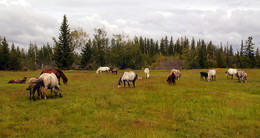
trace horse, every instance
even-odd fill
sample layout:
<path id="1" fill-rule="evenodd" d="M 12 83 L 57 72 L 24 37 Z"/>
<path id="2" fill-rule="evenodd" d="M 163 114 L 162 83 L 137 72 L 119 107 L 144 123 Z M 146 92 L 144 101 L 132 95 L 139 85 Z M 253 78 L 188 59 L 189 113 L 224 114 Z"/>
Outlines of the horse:
<path id="1" fill-rule="evenodd" d="M 129 88 L 130 86 L 129 81 L 133 83 L 133 88 L 135 88 L 135 81 L 137 80 L 138 76 L 135 72 L 131 71 L 128 72 L 124 72 L 120 78 L 118 82 L 118 87 L 119 89 L 122 83 L 123 80 L 124 84 L 124 88 L 125 87 L 125 83 L 127 80 Z"/>
<path id="2" fill-rule="evenodd" d="M 115 68 L 110 67 L 110 70 L 113 75 L 114 72 L 117 76 L 118 69 L 113 69 Z"/>
<path id="3" fill-rule="evenodd" d="M 172 84 L 170 83 L 175 84 L 175 81 L 176 77 L 174 73 L 170 74 L 172 75 L 169 75 L 167 80 L 165 80 L 169 83 L 167 84 Z"/>
<path id="4" fill-rule="evenodd" d="M 204 80 L 203 77 L 205 77 L 205 78 L 205 82 L 208 77 L 208 73 L 204 72 L 200 72 L 201 78 L 201 80 Z"/>
<path id="5" fill-rule="evenodd" d="M 148 79 L 150 75 L 149 74 L 149 68 L 145 68 L 144 71 L 146 80 L 147 79 Z"/>
<path id="6" fill-rule="evenodd" d="M 208 73 L 208 80 L 209 82 L 212 78 L 212 82 L 213 80 L 216 81 L 216 70 L 209 70 Z"/>
<path id="7" fill-rule="evenodd" d="M 246 73 L 243 71 L 239 71 L 234 75 L 236 75 L 239 81 L 239 82 L 244 83 L 247 81 L 247 73 Z"/>
<path id="8" fill-rule="evenodd" d="M 54 73 L 58 79 L 59 86 L 60 84 L 61 86 L 60 81 L 60 76 L 63 80 L 63 83 L 66 85 L 68 81 L 67 77 L 65 75 L 61 70 L 55 69 L 48 69 L 43 71 L 42 70 L 41 74 L 46 73 Z"/>
<path id="9" fill-rule="evenodd" d="M 46 100 L 46 93 L 47 89 L 51 89 L 51 97 L 53 97 L 52 95 L 52 91 L 54 88 L 54 92 L 56 96 L 57 94 L 60 89 L 59 85 L 58 84 L 58 80 L 55 74 L 53 73 L 43 73 L 38 79 L 36 82 L 36 85 L 40 85 L 41 88 L 43 85 L 44 89 L 44 100 Z M 62 97 L 61 93 L 60 92 L 60 97 Z"/>
<path id="10" fill-rule="evenodd" d="M 27 77 L 25 77 L 21 80 L 11 80 L 7 83 L 21 83 L 21 84 L 26 82 Z"/>
<path id="11" fill-rule="evenodd" d="M 181 74 L 179 70 L 173 69 L 172 69 L 169 74 L 170 75 L 174 74 L 176 79 L 179 80 L 181 76 Z"/>
<path id="12" fill-rule="evenodd" d="M 110 70 L 110 68 L 108 67 L 99 67 L 96 71 L 97 75 L 98 73 L 107 72 L 107 74 Z"/>
<path id="13" fill-rule="evenodd" d="M 36 83 L 38 79 L 39 78 L 30 78 L 28 82 L 28 84 L 29 84 L 27 89 L 25 90 L 30 90 L 30 101 L 31 99 L 31 94 L 33 94 L 33 98 L 35 102 L 34 94 L 37 89 L 38 96 L 40 100 L 42 95 L 40 88 L 40 85 L 36 85 L 38 84 Z"/>
<path id="14" fill-rule="evenodd" d="M 229 69 L 225 72 L 228 80 L 229 78 L 230 75 L 232 80 L 233 78 L 233 76 L 237 73 L 237 69 L 233 69 L 231 68 Z"/>

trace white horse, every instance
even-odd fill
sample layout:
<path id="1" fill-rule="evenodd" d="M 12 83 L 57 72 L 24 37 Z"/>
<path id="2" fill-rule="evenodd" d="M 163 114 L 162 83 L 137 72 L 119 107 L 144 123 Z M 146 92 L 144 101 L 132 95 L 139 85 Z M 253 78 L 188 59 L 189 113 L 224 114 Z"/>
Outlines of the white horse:
<path id="1" fill-rule="evenodd" d="M 46 101 L 46 93 L 47 89 L 51 89 L 51 97 L 52 95 L 52 91 L 53 89 L 56 96 L 57 94 L 60 89 L 59 85 L 58 84 L 58 80 L 55 74 L 53 73 L 49 74 L 51 73 L 44 73 L 38 78 L 37 83 L 37 85 L 43 86 L 44 88 L 44 98 Z M 62 97 L 61 93 L 60 92 L 60 97 Z"/>
<path id="2" fill-rule="evenodd" d="M 96 71 L 97 75 L 99 73 L 105 72 L 109 72 L 110 70 L 110 68 L 108 67 L 99 67 Z"/>
<path id="3" fill-rule="evenodd" d="M 216 82 L 216 70 L 209 70 L 208 73 L 208 81 L 210 81 L 212 77 L 212 82 L 214 79 Z"/>
<path id="4" fill-rule="evenodd" d="M 247 80 L 247 73 L 246 73 L 243 71 L 238 71 L 236 74 L 236 75 L 238 79 L 241 83 L 245 83 Z"/>
<path id="5" fill-rule="evenodd" d="M 173 69 L 171 70 L 169 75 L 173 75 L 171 74 L 174 73 L 176 79 L 179 80 L 181 76 L 181 74 L 179 70 Z"/>
<path id="6" fill-rule="evenodd" d="M 233 69 L 231 68 L 229 69 L 225 72 L 228 80 L 229 77 L 230 75 L 232 80 L 233 78 L 233 76 L 238 72 L 237 69 Z"/>
<path id="7" fill-rule="evenodd" d="M 135 88 L 135 81 L 137 80 L 138 76 L 135 72 L 131 71 L 127 72 L 124 72 L 122 76 L 120 78 L 118 82 L 118 87 L 119 89 L 122 83 L 123 80 L 124 84 L 124 88 L 125 86 L 125 81 L 129 82 L 128 83 L 129 88 L 130 86 L 129 81 L 133 83 L 133 87 Z"/>
<path id="8" fill-rule="evenodd" d="M 149 68 L 146 68 L 144 69 L 145 77 L 146 78 L 148 79 L 150 75 L 149 72 Z"/>

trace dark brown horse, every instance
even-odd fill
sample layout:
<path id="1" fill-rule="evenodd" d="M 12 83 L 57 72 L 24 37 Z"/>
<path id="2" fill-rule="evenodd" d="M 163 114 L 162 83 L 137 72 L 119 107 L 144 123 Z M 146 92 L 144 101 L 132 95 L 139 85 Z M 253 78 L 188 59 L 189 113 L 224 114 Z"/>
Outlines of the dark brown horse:
<path id="1" fill-rule="evenodd" d="M 110 67 L 111 72 L 113 75 L 113 73 L 117 74 L 118 70 L 118 69 Z"/>
<path id="2" fill-rule="evenodd" d="M 57 76 L 59 83 L 60 86 L 60 76 L 63 80 L 63 83 L 66 84 L 67 84 L 68 79 L 67 78 L 64 73 L 60 70 L 56 69 L 49 69 L 42 71 L 41 74 L 46 73 L 53 73 Z"/>

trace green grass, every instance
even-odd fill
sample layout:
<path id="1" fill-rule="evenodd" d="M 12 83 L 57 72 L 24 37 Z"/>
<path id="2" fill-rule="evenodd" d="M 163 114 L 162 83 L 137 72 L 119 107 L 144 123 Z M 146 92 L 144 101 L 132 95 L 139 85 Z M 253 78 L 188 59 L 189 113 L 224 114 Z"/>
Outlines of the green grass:
<path id="1" fill-rule="evenodd" d="M 119 75 L 103 74 L 97 74 L 93 71 L 64 71 L 69 80 L 67 86 L 62 83 L 61 88 L 63 98 L 58 97 L 50 98 L 50 91 L 47 92 L 47 100 L 29 100 L 29 92 L 25 90 L 28 84 L 8 84 L 7 82 L 12 79 L 21 79 L 25 76 L 29 77 L 39 77 L 40 71 L 17 72 L 5 71 L 0 71 L 0 137 L 60 137 L 64 136 L 69 137 L 81 137 L 85 136 L 98 137 L 184 137 L 192 136 L 193 137 L 260 137 L 260 70 L 254 69 L 245 70 L 248 74 L 248 80 L 245 84 L 238 83 L 237 79 L 231 80 L 227 80 L 224 73 L 227 69 L 219 69 L 217 73 L 217 81 L 213 82 L 200 81 L 200 71 L 208 71 L 206 70 L 181 70 L 182 76 L 174 86 L 167 84 L 168 71 L 162 70 L 156 71 L 152 70 L 150 79 L 140 80 L 136 81 L 136 88 L 117 88 L 117 82 L 122 72 L 121 70 Z M 144 76 L 142 69 L 137 71 L 138 76 Z"/>

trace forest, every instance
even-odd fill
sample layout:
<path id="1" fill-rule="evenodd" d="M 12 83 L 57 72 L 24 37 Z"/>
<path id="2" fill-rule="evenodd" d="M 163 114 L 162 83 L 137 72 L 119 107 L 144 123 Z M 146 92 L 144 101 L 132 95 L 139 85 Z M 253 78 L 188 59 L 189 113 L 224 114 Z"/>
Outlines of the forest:
<path id="1" fill-rule="evenodd" d="M 136 36 L 133 38 L 123 34 L 115 34 L 112 38 L 108 38 L 105 28 L 94 29 L 95 32 L 92 37 L 82 28 L 76 28 L 71 31 L 69 25 L 66 15 L 64 15 L 60 28 L 59 38 L 53 37 L 53 45 L 46 43 L 45 45 L 39 46 L 30 42 L 28 50 L 21 49 L 13 44 L 9 45 L 7 40 L 4 36 L 0 36 L 0 70 L 34 70 L 46 68 L 57 68 L 65 70 L 76 69 L 87 69 L 94 70 L 100 66 L 107 66 L 116 67 L 120 69 L 141 69 L 145 67 L 148 67 L 152 69 L 169 69 L 173 68 L 182 69 L 193 69 L 216 68 L 260 68 L 260 52 L 253 42 L 253 37 L 249 36 L 247 40 L 241 40 L 241 47 L 239 51 L 234 51 L 232 45 L 228 43 L 215 45 L 212 41 L 206 42 L 202 39 L 196 40 L 193 37 L 191 40 L 186 37 L 174 38 L 171 36 L 166 36 L 158 40 L 141 36 Z"/>

